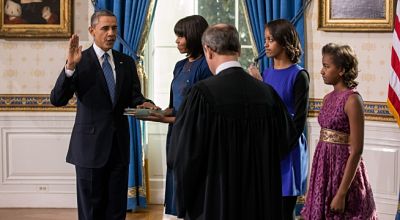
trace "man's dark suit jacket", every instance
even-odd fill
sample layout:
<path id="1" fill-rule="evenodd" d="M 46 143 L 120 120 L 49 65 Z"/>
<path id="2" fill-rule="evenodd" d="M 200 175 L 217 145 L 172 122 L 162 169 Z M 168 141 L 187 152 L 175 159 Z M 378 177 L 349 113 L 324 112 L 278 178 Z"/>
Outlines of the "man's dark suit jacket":
<path id="1" fill-rule="evenodd" d="M 64 68 L 59 76 L 50 96 L 51 103 L 55 106 L 65 106 L 75 93 L 77 100 L 77 110 L 75 122 L 72 133 L 69 148 L 66 159 L 68 162 L 81 167 L 92 168 L 98 168 L 104 166 L 108 160 L 113 142 L 113 138 L 116 138 L 113 143 L 117 143 L 122 159 L 122 163 L 129 164 L 129 128 L 127 117 L 123 115 L 124 109 L 128 107 L 136 107 L 137 105 L 149 100 L 145 99 L 141 93 L 141 89 L 134 60 L 130 57 L 116 51 L 112 50 L 115 65 L 116 77 L 116 101 L 113 107 L 104 74 L 93 47 L 91 47 L 82 52 L 81 60 L 77 65 L 74 73 L 72 77 L 68 78 L 65 73 Z"/>

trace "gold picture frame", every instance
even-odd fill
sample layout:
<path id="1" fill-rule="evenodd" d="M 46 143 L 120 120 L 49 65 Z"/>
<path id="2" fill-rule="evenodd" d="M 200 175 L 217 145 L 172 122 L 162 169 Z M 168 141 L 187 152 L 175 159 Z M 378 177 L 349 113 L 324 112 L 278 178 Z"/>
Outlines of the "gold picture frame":
<path id="1" fill-rule="evenodd" d="M 0 37 L 5 38 L 67 38 L 71 36 L 72 32 L 72 0 L 0 0 Z"/>
<path id="2" fill-rule="evenodd" d="M 360 0 L 362 1 L 354 0 L 319 0 L 319 21 L 318 30 L 329 31 L 361 32 L 391 32 L 393 29 L 393 0 Z"/>

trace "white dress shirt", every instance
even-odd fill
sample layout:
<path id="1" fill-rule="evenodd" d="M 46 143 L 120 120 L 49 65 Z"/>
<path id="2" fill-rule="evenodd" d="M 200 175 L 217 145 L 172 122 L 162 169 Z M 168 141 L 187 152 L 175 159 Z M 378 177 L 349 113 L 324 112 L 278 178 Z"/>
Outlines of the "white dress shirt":
<path id="1" fill-rule="evenodd" d="M 227 61 L 229 62 L 225 62 L 219 65 L 216 70 L 216 75 L 220 73 L 222 71 L 229 68 L 234 67 L 241 67 L 241 64 L 237 61 Z"/>

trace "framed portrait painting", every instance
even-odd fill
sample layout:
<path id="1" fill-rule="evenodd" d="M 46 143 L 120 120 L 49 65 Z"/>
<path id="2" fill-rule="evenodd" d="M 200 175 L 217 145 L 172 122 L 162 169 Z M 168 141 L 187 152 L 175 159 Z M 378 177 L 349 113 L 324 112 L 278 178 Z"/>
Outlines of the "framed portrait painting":
<path id="1" fill-rule="evenodd" d="M 319 30 L 328 31 L 341 31 L 364 32 L 388 32 L 393 30 L 393 16 L 394 0 L 319 0 Z"/>
<path id="2" fill-rule="evenodd" d="M 55 38 L 70 37 L 72 32 L 72 0 L 0 0 L 0 37 L 21 38 L 43 38 L 41 37 Z"/>

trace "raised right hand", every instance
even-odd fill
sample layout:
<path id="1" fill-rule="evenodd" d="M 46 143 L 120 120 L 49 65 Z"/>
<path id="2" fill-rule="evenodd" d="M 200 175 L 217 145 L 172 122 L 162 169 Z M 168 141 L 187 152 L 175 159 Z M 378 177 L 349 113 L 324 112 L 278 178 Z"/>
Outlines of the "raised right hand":
<path id="1" fill-rule="evenodd" d="M 70 70 L 74 70 L 76 66 L 76 64 L 80 62 L 82 55 L 82 47 L 83 46 L 79 45 L 79 37 L 77 34 L 73 34 L 70 39 L 69 41 L 69 45 L 67 57 L 67 61 L 66 68 Z"/>
<path id="2" fill-rule="evenodd" d="M 263 80 L 261 75 L 258 69 L 254 64 L 250 64 L 249 68 L 248 66 L 248 71 L 250 75 L 257 79 L 261 81 Z"/>

